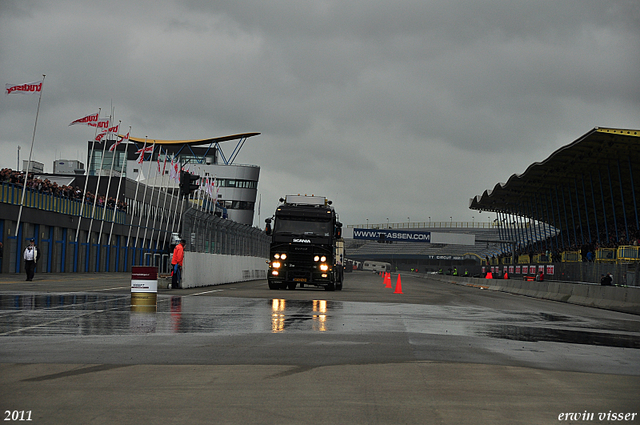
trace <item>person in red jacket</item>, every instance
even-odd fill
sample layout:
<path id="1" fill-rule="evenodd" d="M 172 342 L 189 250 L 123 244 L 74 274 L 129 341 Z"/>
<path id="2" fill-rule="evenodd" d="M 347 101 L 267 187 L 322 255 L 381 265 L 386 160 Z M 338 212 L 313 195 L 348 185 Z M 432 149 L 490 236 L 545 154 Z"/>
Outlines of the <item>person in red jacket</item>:
<path id="1" fill-rule="evenodd" d="M 182 239 L 179 244 L 175 248 L 173 253 L 172 262 L 173 267 L 172 282 L 172 288 L 180 288 L 181 278 L 181 272 L 183 263 L 184 255 L 184 247 L 186 243 L 186 240 Z"/>

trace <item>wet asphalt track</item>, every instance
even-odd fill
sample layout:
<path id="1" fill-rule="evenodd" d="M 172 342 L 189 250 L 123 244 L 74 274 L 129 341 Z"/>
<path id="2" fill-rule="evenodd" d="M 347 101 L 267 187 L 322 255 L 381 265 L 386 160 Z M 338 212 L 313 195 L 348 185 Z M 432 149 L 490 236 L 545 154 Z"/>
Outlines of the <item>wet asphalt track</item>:
<path id="1" fill-rule="evenodd" d="M 563 411 L 618 410 L 637 412 L 640 383 L 640 317 L 632 315 L 469 288 L 404 274 L 399 288 L 394 274 L 391 287 L 386 289 L 380 276 L 361 272 L 347 275 L 344 291 L 328 292 L 314 288 L 270 291 L 264 281 L 171 291 L 160 288 L 156 313 L 131 311 L 127 274 L 39 275 L 34 282 L 22 282 L 20 276 L 0 277 L 0 373 L 2 411 L 31 410 L 42 423 L 115 423 L 136 423 L 136 416 L 158 417 L 159 423 L 183 423 L 180 404 L 187 399 L 192 423 L 207 423 L 213 411 L 218 419 L 210 423 L 524 423 L 555 423 Z M 334 406 L 329 415 L 322 406 Z"/>

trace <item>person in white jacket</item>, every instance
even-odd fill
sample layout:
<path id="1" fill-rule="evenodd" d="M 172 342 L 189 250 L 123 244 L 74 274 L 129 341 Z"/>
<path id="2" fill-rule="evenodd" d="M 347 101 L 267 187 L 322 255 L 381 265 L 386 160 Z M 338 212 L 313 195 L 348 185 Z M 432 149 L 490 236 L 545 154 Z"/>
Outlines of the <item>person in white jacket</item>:
<path id="1" fill-rule="evenodd" d="M 30 239 L 29 244 L 25 250 L 23 255 L 25 262 L 26 281 L 32 281 L 34 277 L 38 253 L 36 248 L 34 239 Z"/>

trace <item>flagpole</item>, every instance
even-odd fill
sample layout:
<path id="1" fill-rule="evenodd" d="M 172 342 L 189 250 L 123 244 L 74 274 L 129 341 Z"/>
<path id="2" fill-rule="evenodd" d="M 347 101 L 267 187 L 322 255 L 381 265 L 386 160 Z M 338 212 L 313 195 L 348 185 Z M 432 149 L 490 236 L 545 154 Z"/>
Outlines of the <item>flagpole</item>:
<path id="1" fill-rule="evenodd" d="M 166 242 L 166 236 L 169 231 L 169 222 L 173 220 L 173 224 L 175 224 L 175 212 L 173 217 L 168 217 L 165 229 L 165 236 L 163 240 L 163 247 Z M 175 188 L 172 184 L 171 191 L 171 198 L 170 205 L 168 211 L 171 212 L 173 205 L 174 198 L 176 197 L 174 193 L 175 192 Z M 173 172 L 174 174 L 175 172 L 175 166 L 172 159 L 171 165 Z M 169 181 L 170 184 L 172 179 L 171 176 L 172 172 L 170 172 L 170 179 L 169 177 L 170 183 Z M 173 179 L 175 183 L 175 173 Z M 173 226 L 172 224 L 171 231 L 173 231 Z"/>
<path id="2" fill-rule="evenodd" d="M 204 200 L 205 202 L 204 195 L 205 195 L 203 189 L 202 185 L 204 180 L 204 175 L 203 170 L 202 170 L 199 165 L 198 170 L 198 176 L 199 174 L 200 178 L 198 181 L 199 201 L 201 205 L 200 204 L 200 209 L 203 213 L 205 211 L 204 206 Z"/>
<path id="3" fill-rule="evenodd" d="M 139 235 L 140 228 L 142 217 L 142 213 L 144 210 L 144 203 L 146 196 L 146 191 L 147 185 L 146 181 L 148 178 L 148 174 L 146 179 L 145 177 L 145 185 L 142 204 L 140 203 L 141 208 L 140 209 L 139 218 L 136 233 L 135 247 L 137 248 L 137 243 Z M 142 162 L 140 164 L 140 172 L 138 176 L 138 184 L 140 183 L 143 169 L 145 151 L 147 140 L 147 136 L 145 136 L 145 142 L 143 146 L 143 150 L 141 154 L 142 158 Z M 144 244 L 141 246 L 144 247 Z"/>
<path id="4" fill-rule="evenodd" d="M 94 136 L 91 147 L 91 151 L 89 157 L 89 162 L 87 165 L 87 172 L 85 178 L 84 189 L 82 193 L 82 198 L 80 214 L 79 216 L 77 229 L 75 237 L 75 241 L 77 244 L 81 223 L 83 216 L 84 204 L 85 206 L 86 193 L 89 177 L 89 171 L 91 160 L 93 157 L 95 145 L 95 140 L 100 121 L 100 116 L 101 108 L 99 108 L 98 116 L 98 120 L 96 122 L 96 127 L 94 132 Z"/>
<path id="5" fill-rule="evenodd" d="M 179 221 L 177 229 L 176 228 L 176 217 L 178 214 L 178 210 L 180 202 L 181 194 L 179 188 L 178 198 L 177 200 L 171 227 L 172 229 L 172 233 L 177 233 L 174 230 L 179 230 Z M 178 174 L 178 183 L 180 183 L 179 178 L 180 180 L 181 176 L 182 167 L 178 162 L 178 164 L 180 171 Z M 184 198 L 181 207 L 181 213 L 184 208 Z"/>
<path id="6" fill-rule="evenodd" d="M 147 177 L 144 184 L 144 195 L 142 195 L 142 204 L 143 206 L 147 198 L 147 190 L 149 187 L 149 183 L 146 182 L 151 174 L 151 164 L 153 161 L 153 153 L 156 148 L 156 142 L 154 139 L 153 143 L 153 147 L 151 150 L 151 155 L 149 158 L 149 168 L 147 171 Z M 147 218 L 144 225 L 144 234 L 142 238 L 142 244 L 141 246 L 144 250 L 144 244 L 147 237 L 147 229 L 149 225 L 149 218 L 151 215 L 151 210 L 147 214 Z M 140 228 L 138 228 L 138 233 L 140 232 Z M 142 216 L 140 216 L 140 220 L 142 220 Z M 151 193 L 153 194 L 153 190 Z"/>
<path id="7" fill-rule="evenodd" d="M 185 210 L 185 201 L 188 201 L 188 196 L 185 198 L 183 198 L 182 203 L 178 217 L 177 230 L 180 230 L 181 223 L 182 219 L 182 215 Z M 186 236 L 181 234 L 181 238 L 185 240 Z M 187 206 L 188 208 L 188 203 Z"/>
<path id="8" fill-rule="evenodd" d="M 158 217 L 159 211 L 160 211 L 159 207 L 159 203 L 160 193 L 161 189 L 158 189 L 158 187 L 162 187 L 162 179 L 161 182 L 161 186 L 157 186 L 158 174 L 161 174 L 160 165 L 160 155 L 163 147 L 159 146 L 158 159 L 157 161 L 158 165 L 158 172 L 154 181 L 154 188 L 158 190 L 158 194 L 156 198 L 156 207 L 154 216 L 152 232 L 150 238 L 150 244 L 149 248 L 151 249 L 151 244 L 154 239 L 154 235 L 156 228 Z M 157 250 L 157 242 L 156 240 L 155 250 Z M 160 225 L 158 230 L 160 231 L 161 225 Z M 153 194 L 153 188 L 152 191 Z M 145 232 L 146 235 L 146 229 Z M 166 200 L 166 195 L 165 198 Z"/>
<path id="9" fill-rule="evenodd" d="M 198 188 L 194 193 L 195 209 L 198 210 L 202 211 L 202 202 L 201 189 L 200 184 L 198 184 Z M 200 168 L 199 166 L 195 166 L 199 176 L 200 174 L 201 176 Z"/>
<path id="10" fill-rule="evenodd" d="M 129 126 L 129 130 L 127 134 L 127 139 L 125 143 L 125 159 L 123 162 L 123 167 L 121 167 L 120 176 L 117 190 L 116 195 L 115 203 L 115 207 L 109 235 L 108 245 L 110 245 L 115 221 L 116 217 L 116 212 L 118 208 L 118 202 L 121 186 L 122 179 L 125 171 L 124 169 L 126 166 L 126 156 L 128 143 L 129 133 L 130 135 L 131 126 Z M 114 159 L 117 152 L 117 145 L 114 149 Z"/>
<path id="11" fill-rule="evenodd" d="M 29 170 L 31 163 L 32 154 L 35 138 L 39 112 L 44 85 L 44 82 L 46 75 L 43 74 L 43 78 L 38 102 L 35 120 L 29 157 L 27 165 L 27 169 L 25 171 L 24 182 L 19 211 L 17 221 L 15 235 L 16 239 L 17 238 L 19 230 L 22 212 L 25 196 Z"/>
<path id="12" fill-rule="evenodd" d="M 137 196 L 139 187 L 141 171 L 138 174 L 136 187 L 134 196 L 133 200 L 134 204 L 132 207 L 131 221 L 127 238 L 127 247 L 131 246 L 130 245 L 130 240 L 131 232 L 133 225 L 134 213 L 136 212 L 134 206 L 137 205 Z M 145 142 L 142 149 L 143 153 L 146 146 L 146 139 L 145 137 Z M 137 237 L 134 243 L 134 248 L 138 247 L 137 246 Z M 140 214 L 140 207 L 137 212 Z M 142 167 L 140 167 L 140 170 L 142 170 Z"/>
<path id="13" fill-rule="evenodd" d="M 107 205 L 110 189 L 112 178 L 115 160 L 116 151 L 114 147 L 114 150 L 111 161 L 111 167 L 105 197 L 105 202 L 103 206 L 103 213 L 100 228 L 98 240 L 98 246 L 101 242 L 101 238 L 105 220 L 106 219 Z M 117 126 L 118 130 L 120 125 L 121 121 L 119 121 Z M 115 217 L 115 206 L 113 216 Z M 105 148 L 107 142 L 105 140 Z M 114 143 L 118 143 L 115 140 Z"/>
<path id="14" fill-rule="evenodd" d="M 103 142 L 103 149 L 100 168 L 100 172 L 98 174 L 93 205 L 87 237 L 87 243 L 89 243 L 91 234 L 92 226 L 94 219 L 95 215 L 95 211 L 98 199 L 99 191 L 99 185 L 103 168 L 106 148 L 106 141 Z M 113 112 L 112 110 L 109 119 L 109 123 L 107 127 L 107 134 L 104 136 L 107 137 L 110 131 L 112 118 L 113 118 Z"/>
<path id="15" fill-rule="evenodd" d="M 162 229 L 165 215 L 168 223 L 169 219 L 169 215 L 164 213 L 167 211 L 166 206 L 166 199 L 168 194 L 168 190 L 169 182 L 165 188 L 162 210 L 163 214 L 162 215 L 163 219 L 160 224 L 159 230 L 159 234 L 158 239 L 160 236 L 160 232 Z M 162 173 L 162 178 L 161 182 L 164 187 L 164 177 L 165 173 L 168 150 L 165 150 L 165 155 Z M 163 236 L 163 240 L 162 247 L 164 248 L 166 241 L 166 229 Z"/>

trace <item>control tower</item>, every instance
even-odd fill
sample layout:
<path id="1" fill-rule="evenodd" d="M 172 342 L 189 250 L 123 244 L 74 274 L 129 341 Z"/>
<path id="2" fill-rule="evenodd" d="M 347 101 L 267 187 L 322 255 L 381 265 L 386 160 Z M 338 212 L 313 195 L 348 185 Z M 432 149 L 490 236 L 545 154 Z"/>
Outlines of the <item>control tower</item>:
<path id="1" fill-rule="evenodd" d="M 119 143 L 113 151 L 108 151 L 116 140 L 94 141 L 88 142 L 88 174 L 92 176 L 124 173 L 126 178 L 154 187 L 167 190 L 177 196 L 179 192 L 178 182 L 171 178 L 171 163 L 178 164 L 178 170 L 183 169 L 215 182 L 215 196 L 219 206 L 227 210 L 228 219 L 251 226 L 253 222 L 260 168 L 256 165 L 236 164 L 235 160 L 247 139 L 261 133 L 244 133 L 221 137 L 193 140 L 165 140 L 130 137 L 129 143 Z M 231 153 L 225 152 L 220 145 L 225 142 L 236 142 Z M 144 155 L 141 162 L 139 151 L 144 147 L 149 149 L 152 145 L 153 151 Z"/>

